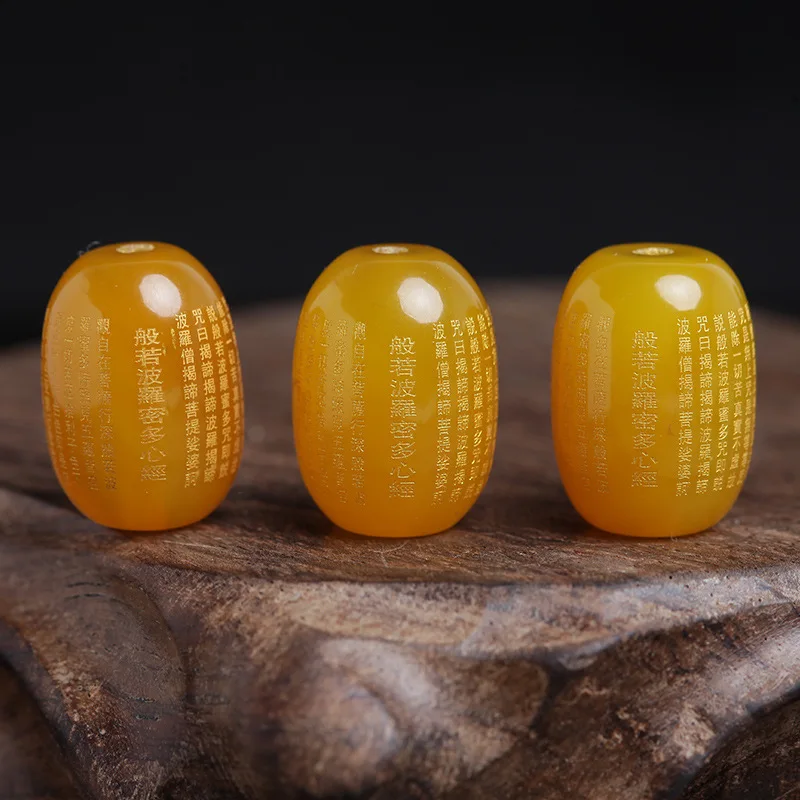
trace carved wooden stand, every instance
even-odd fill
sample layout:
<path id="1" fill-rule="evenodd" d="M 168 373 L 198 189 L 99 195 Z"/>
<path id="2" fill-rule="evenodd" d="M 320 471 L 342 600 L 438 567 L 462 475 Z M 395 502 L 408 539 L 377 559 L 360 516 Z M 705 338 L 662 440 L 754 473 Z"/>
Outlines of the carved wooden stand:
<path id="1" fill-rule="evenodd" d="M 505 287 L 490 291 L 500 349 L 501 411 L 499 447 L 490 485 L 471 514 L 452 532 L 420 540 L 372 540 L 332 531 L 301 485 L 293 452 L 290 413 L 290 362 L 297 307 L 269 307 L 238 319 L 247 399 L 247 447 L 238 482 L 225 504 L 204 524 L 160 535 L 125 535 L 93 525 L 73 511 L 57 486 L 46 452 L 40 415 L 37 350 L 27 347 L 0 357 L 0 799 L 204 800 L 214 798 L 508 798 L 757 800 L 800 796 L 800 327 L 756 314 L 760 393 L 755 454 L 749 480 L 734 511 L 715 531 L 678 540 L 628 540 L 591 532 L 573 512 L 559 485 L 549 437 L 549 341 L 558 295 L 552 287 Z"/>

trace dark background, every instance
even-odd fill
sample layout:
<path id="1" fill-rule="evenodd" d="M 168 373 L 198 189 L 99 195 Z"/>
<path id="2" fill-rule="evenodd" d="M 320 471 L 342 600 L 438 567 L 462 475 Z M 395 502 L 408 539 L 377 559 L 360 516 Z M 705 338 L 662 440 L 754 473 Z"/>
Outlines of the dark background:
<path id="1" fill-rule="evenodd" d="M 66 4 L 50 7 L 30 2 L 0 2 L 0 254 L 5 300 L 0 343 L 37 336 L 47 299 L 59 275 L 89 243 L 151 238 L 173 242 L 191 251 L 214 273 L 233 305 L 303 294 L 321 269 L 343 250 L 359 244 L 399 240 L 432 243 L 452 253 L 479 279 L 507 276 L 566 275 L 593 249 L 619 241 L 652 240 L 691 243 L 716 251 L 737 270 L 753 304 L 798 313 L 800 91 L 796 34 L 784 17 L 640 3 L 613 11 L 595 4 L 563 4 L 546 15 L 533 3 L 514 14 L 491 4 L 437 12 L 408 5 L 374 5 L 370 14 L 332 3 L 295 5 L 281 9 L 230 5 L 178 13 L 109 4 L 108 16 L 81 16 Z"/>

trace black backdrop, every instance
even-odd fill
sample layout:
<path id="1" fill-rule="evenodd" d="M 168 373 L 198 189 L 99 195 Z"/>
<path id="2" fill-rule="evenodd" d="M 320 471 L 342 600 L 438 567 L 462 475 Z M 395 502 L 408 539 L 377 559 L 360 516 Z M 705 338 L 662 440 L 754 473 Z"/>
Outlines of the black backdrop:
<path id="1" fill-rule="evenodd" d="M 81 16 L 71 6 L 1 1 L 0 256 L 6 309 L 0 317 L 0 342 L 36 337 L 47 298 L 59 275 L 88 243 L 147 238 L 170 241 L 191 250 L 216 275 L 232 305 L 303 294 L 323 267 L 348 246 L 387 240 L 420 241 L 447 249 L 477 277 L 567 275 L 590 251 L 609 243 L 646 239 L 685 242 L 715 250 L 737 270 L 753 304 L 798 313 L 800 92 L 796 38 L 786 19 L 729 10 L 725 14 L 644 3 L 612 12 L 595 4 L 566 3 L 547 14 L 526 3 L 527 18 L 485 5 L 438 13 L 404 4 L 374 6 L 370 16 L 335 3 L 294 5 L 277 13 L 269 3 L 258 20 L 249 6 L 223 6 L 179 14 L 106 4 L 117 19 Z"/>

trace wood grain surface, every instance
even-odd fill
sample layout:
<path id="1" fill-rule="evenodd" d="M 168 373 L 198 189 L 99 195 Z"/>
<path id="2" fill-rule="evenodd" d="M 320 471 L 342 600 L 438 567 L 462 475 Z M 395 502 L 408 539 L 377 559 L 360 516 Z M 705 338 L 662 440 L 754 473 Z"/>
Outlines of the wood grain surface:
<path id="1" fill-rule="evenodd" d="M 734 511 L 713 531 L 677 540 L 630 540 L 592 532 L 572 510 L 559 484 L 549 433 L 549 346 L 559 291 L 551 285 L 497 285 L 486 291 L 495 317 L 500 360 L 500 427 L 495 465 L 487 489 L 458 529 L 421 540 L 374 540 L 334 530 L 311 501 L 301 482 L 291 440 L 290 365 L 297 305 L 270 305 L 237 316 L 247 405 L 245 460 L 228 500 L 202 524 L 162 534 L 124 534 L 96 526 L 74 511 L 56 483 L 45 445 L 39 396 L 38 350 L 28 346 L 0 355 L 0 799 L 207 800 L 214 798 L 449 798 L 772 800 L 800 797 L 800 326 L 756 312 L 759 390 L 756 442 L 750 475 Z"/>

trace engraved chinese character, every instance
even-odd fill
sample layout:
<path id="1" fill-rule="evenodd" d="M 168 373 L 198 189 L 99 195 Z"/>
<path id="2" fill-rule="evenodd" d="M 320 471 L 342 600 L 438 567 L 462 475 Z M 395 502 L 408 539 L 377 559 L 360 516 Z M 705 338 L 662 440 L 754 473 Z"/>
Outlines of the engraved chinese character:
<path id="1" fill-rule="evenodd" d="M 416 382 L 412 379 L 402 380 L 391 379 L 391 397 L 415 397 L 415 392 Z"/>
<path id="2" fill-rule="evenodd" d="M 632 363 L 635 369 L 640 370 L 655 370 L 658 354 L 653 351 L 635 351 L 632 358 Z"/>
<path id="3" fill-rule="evenodd" d="M 392 422 L 390 425 L 390 432 L 394 438 L 412 438 L 414 437 L 417 425 L 413 422 Z"/>
<path id="4" fill-rule="evenodd" d="M 138 386 L 152 386 L 162 384 L 161 377 L 162 369 L 151 368 L 149 369 L 137 369 Z"/>
<path id="5" fill-rule="evenodd" d="M 643 412 L 634 414 L 632 419 L 633 425 L 637 430 L 655 430 L 655 426 L 658 420 L 658 415 L 651 413 Z"/>
<path id="6" fill-rule="evenodd" d="M 402 481 L 410 480 L 416 471 L 410 466 L 402 462 L 394 467 L 390 470 L 390 475 Z"/>
<path id="7" fill-rule="evenodd" d="M 394 355 L 413 355 L 415 352 L 415 342 L 413 338 L 407 337 L 403 338 L 399 337 L 393 337 L 390 347 L 390 353 Z M 412 358 L 411 361 L 415 361 Z"/>
<path id="8" fill-rule="evenodd" d="M 152 405 L 164 403 L 163 386 L 159 385 L 145 385 L 138 388 L 138 400 L 139 404 L 144 405 L 150 404 Z"/>
<path id="9" fill-rule="evenodd" d="M 149 444 L 157 442 L 164 438 L 164 428 L 161 426 L 149 426 L 144 428 L 141 433 L 141 442 L 144 444 Z"/>
<path id="10" fill-rule="evenodd" d="M 413 399 L 395 399 L 397 398 L 391 400 L 391 417 L 416 417 L 416 407 Z"/>
<path id="11" fill-rule="evenodd" d="M 417 360 L 413 358 L 394 358 L 390 360 L 390 371 L 398 377 L 409 377 L 413 375 L 413 370 Z"/>
<path id="12" fill-rule="evenodd" d="M 161 481 L 167 479 L 165 464 L 148 464 L 141 467 L 141 479 L 144 481 Z"/>
<path id="13" fill-rule="evenodd" d="M 398 460 L 410 459 L 415 453 L 415 443 L 411 440 L 402 440 L 395 443 L 391 446 L 391 458 Z"/>
<path id="14" fill-rule="evenodd" d="M 167 413 L 167 409 L 163 407 L 142 408 L 138 409 L 138 416 L 140 421 L 147 426 L 158 425 L 162 424 L 163 420 Z"/>
<path id="15" fill-rule="evenodd" d="M 652 471 L 635 471 L 632 476 L 632 487 L 649 488 L 653 488 L 657 487 L 657 473 Z"/>
<path id="16" fill-rule="evenodd" d="M 414 496 L 415 485 L 413 481 L 394 481 L 389 484 L 389 493 L 390 497 L 407 498 Z"/>
<path id="17" fill-rule="evenodd" d="M 632 407 L 638 409 L 653 409 L 657 408 L 657 397 L 655 392 L 651 391 L 633 391 Z"/>
<path id="18" fill-rule="evenodd" d="M 134 338 L 134 343 L 136 347 L 159 344 L 159 333 L 157 329 L 153 328 L 144 329 L 143 327 L 136 330 Z"/>

